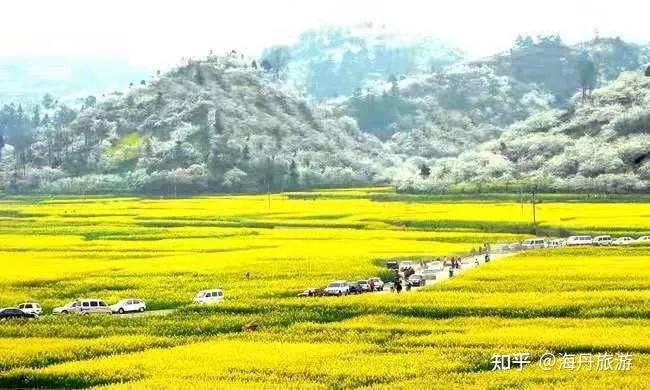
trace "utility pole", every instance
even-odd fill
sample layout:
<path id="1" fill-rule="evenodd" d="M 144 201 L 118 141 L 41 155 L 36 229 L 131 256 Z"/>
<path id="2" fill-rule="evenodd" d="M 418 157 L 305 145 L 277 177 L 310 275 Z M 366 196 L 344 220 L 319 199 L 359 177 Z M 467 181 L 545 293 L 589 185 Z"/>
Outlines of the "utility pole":
<path id="1" fill-rule="evenodd" d="M 532 199 L 533 217 L 533 225 L 535 233 L 537 232 L 536 225 L 536 194 L 534 189 L 532 192 Z"/>

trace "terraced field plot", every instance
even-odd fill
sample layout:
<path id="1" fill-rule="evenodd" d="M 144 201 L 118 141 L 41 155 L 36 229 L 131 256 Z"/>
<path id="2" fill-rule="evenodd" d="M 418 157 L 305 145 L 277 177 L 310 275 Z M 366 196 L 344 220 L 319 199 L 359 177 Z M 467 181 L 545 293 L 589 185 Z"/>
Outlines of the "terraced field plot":
<path id="1" fill-rule="evenodd" d="M 528 387 L 569 385 L 587 387 L 643 387 L 650 368 L 650 247 L 563 249 L 531 252 L 483 265 L 451 280 L 407 294 L 370 294 L 341 298 L 295 299 L 296 292 L 337 279 L 355 280 L 375 275 L 386 276 L 383 259 L 432 257 L 466 252 L 484 242 L 512 242 L 525 238 L 530 227 L 530 206 L 511 202 L 382 202 L 369 199 L 386 190 L 359 189 L 284 196 L 259 196 L 205 197 L 170 200 L 126 198 L 8 198 L 0 200 L 0 307 L 37 299 L 47 310 L 79 297 L 100 297 L 110 303 L 129 296 L 144 298 L 152 309 L 176 309 L 171 315 L 144 317 L 42 317 L 33 322 L 0 322 L 0 387 L 22 386 L 81 387 L 96 385 L 161 388 L 269 386 L 331 387 L 396 386 L 441 387 Z M 641 233 L 648 230 L 650 209 L 647 203 L 544 203 L 537 206 L 542 228 L 592 232 L 608 231 Z M 632 352 L 633 368 L 625 372 L 543 371 L 533 364 L 521 371 L 491 372 L 490 359 L 493 353 L 530 352 L 533 358 L 547 352 L 606 352 Z M 197 290 L 216 287 L 226 290 L 226 303 L 211 308 L 188 305 Z M 241 326 L 254 320 L 262 326 L 257 332 L 241 332 Z"/>

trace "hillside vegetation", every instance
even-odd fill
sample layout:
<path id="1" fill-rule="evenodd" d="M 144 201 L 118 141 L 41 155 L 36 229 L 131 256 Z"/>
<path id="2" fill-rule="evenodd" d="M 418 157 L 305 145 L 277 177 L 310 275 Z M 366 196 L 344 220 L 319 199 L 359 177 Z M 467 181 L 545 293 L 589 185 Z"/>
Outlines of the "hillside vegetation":
<path id="1" fill-rule="evenodd" d="M 372 25 L 353 28 L 332 28 L 305 32 L 294 46 L 272 46 L 256 60 L 233 51 L 225 55 L 185 60 L 179 67 L 99 99 L 89 95 L 79 106 L 69 106 L 47 94 L 39 105 L 6 104 L 0 111 L 0 179 L 5 192 L 174 194 L 208 192 L 279 192 L 289 189 L 393 183 L 401 191 L 442 192 L 533 189 L 555 191 L 640 192 L 648 190 L 650 87 L 641 66 L 649 59 L 648 48 L 619 40 L 599 38 L 574 46 L 564 45 L 557 36 L 520 37 L 510 51 L 478 61 L 462 61 L 460 52 L 433 39 L 402 36 Z"/>
<path id="2" fill-rule="evenodd" d="M 487 187 L 504 189 L 517 183 L 525 182 L 541 190 L 602 191 L 648 191 L 650 181 L 650 79 L 639 72 L 623 73 L 616 81 L 594 91 L 587 101 L 576 95 L 567 109 L 554 109 L 537 113 L 522 121 L 515 123 L 496 139 L 482 144 L 474 150 L 461 153 L 458 157 L 424 161 L 414 158 L 397 179 L 398 188 L 404 190 L 427 191 L 444 191 L 452 188 L 463 189 Z M 423 173 L 422 166 L 430 166 L 430 172 Z"/>
<path id="3" fill-rule="evenodd" d="M 213 57 L 181 66 L 145 85 L 133 88 L 124 95 L 84 106 L 78 114 L 64 106 L 51 107 L 44 112 L 24 113 L 21 107 L 5 107 L 6 117 L 14 121 L 6 127 L 6 145 L 1 152 L 5 187 L 52 192 L 194 192 L 206 190 L 231 191 L 277 190 L 299 186 L 323 186 L 373 183 L 379 179 L 386 162 L 382 152 L 385 147 L 373 136 L 360 132 L 353 119 L 331 115 L 325 110 L 313 110 L 305 101 L 296 99 L 270 86 L 259 71 L 238 55 L 233 54 L 226 57 Z"/>

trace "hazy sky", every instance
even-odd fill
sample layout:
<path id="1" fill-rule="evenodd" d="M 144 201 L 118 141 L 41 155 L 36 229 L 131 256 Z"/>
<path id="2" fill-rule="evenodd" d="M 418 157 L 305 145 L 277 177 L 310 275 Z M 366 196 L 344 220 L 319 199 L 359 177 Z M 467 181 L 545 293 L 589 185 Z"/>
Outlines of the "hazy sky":
<path id="1" fill-rule="evenodd" d="M 650 12 L 650 3 L 637 0 L 593 0 L 589 1 L 565 0 L 457 0 L 443 1 L 387 0 L 217 0 L 208 1 L 190 0 L 169 1 L 158 0 L 20 0 L 3 3 L 0 27 L 0 56 L 27 55 L 124 56 L 139 64 L 174 63 L 182 56 L 205 55 L 210 48 L 218 52 L 233 48 L 254 54 L 261 48 L 277 42 L 288 42 L 303 30 L 326 24 L 355 24 L 368 21 L 386 25 L 391 29 L 430 35 L 445 39 L 458 46 L 471 56 L 485 55 L 508 48 L 518 33 L 559 33 L 569 42 L 592 38 L 597 28 L 601 36 L 619 35 L 625 39 L 641 42 L 650 42 L 650 27 L 647 23 Z"/>

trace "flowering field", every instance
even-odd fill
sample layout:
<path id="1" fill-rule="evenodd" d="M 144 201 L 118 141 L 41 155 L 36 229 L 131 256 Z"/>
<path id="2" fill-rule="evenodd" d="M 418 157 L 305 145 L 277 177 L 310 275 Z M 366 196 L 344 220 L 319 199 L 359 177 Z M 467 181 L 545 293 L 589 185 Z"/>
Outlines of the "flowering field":
<path id="1" fill-rule="evenodd" d="M 378 293 L 340 298 L 295 298 L 296 293 L 338 279 L 356 280 L 373 276 L 388 276 L 383 261 L 393 258 L 421 259 L 465 253 L 485 242 L 516 242 L 530 235 L 531 206 L 508 201 L 412 202 L 372 200 L 385 189 L 359 189 L 283 196 L 221 196 L 166 200 L 140 198 L 0 198 L 0 306 L 12 306 L 31 299 L 40 302 L 48 314 L 52 308 L 81 297 L 98 297 L 110 304 L 121 298 L 142 297 L 151 309 L 173 309 L 169 314 L 137 317 L 66 316 L 45 315 L 31 322 L 0 322 L 0 387 L 204 387 L 298 387 L 302 388 L 363 387 L 567 387 L 642 388 L 650 371 L 650 247 L 571 248 L 535 251 L 491 262 L 463 273 L 459 277 L 407 294 Z M 545 202 L 536 207 L 540 228 L 579 232 L 643 233 L 650 230 L 650 207 L 647 203 Z M 535 360 L 547 354 L 593 355 L 594 370 L 556 367 L 546 371 Z M 531 362 L 521 370 L 492 371 L 493 354 L 529 353 Z M 224 304 L 201 308 L 190 304 L 197 290 L 222 287 L 227 295 Z M 611 370 L 596 370 L 597 355 L 614 354 Z M 632 355 L 630 370 L 616 369 L 618 354 Z M 241 332 L 242 325 L 254 321 L 261 325 L 257 332 Z"/>

